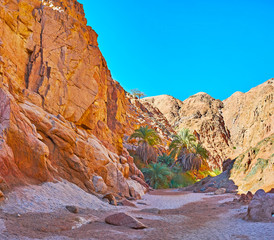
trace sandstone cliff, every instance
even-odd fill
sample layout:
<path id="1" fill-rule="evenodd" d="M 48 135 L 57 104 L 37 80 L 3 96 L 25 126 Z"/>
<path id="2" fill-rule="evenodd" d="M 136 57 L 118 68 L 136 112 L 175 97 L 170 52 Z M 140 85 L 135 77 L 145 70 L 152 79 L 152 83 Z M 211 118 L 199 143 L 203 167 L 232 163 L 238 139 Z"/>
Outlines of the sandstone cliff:
<path id="1" fill-rule="evenodd" d="M 228 158 L 232 148 L 232 144 L 230 140 L 230 134 L 225 125 L 222 114 L 223 103 L 219 100 L 216 100 L 207 94 L 205 93 L 198 93 L 183 101 L 184 102 L 167 95 L 163 95 L 154 97 L 144 98 L 142 102 L 148 102 L 159 109 L 167 118 L 174 128 L 174 129 L 179 130 L 183 128 L 187 128 L 197 132 L 198 138 L 209 152 L 209 158 L 208 162 L 210 167 L 215 168 L 221 168 L 223 161 Z"/>
<path id="2" fill-rule="evenodd" d="M 236 153 L 239 154 L 248 149 L 249 147 L 254 146 L 260 141 L 274 133 L 274 128 L 274 79 L 270 79 L 264 83 L 253 88 L 249 91 L 247 93 L 237 92 L 227 99 L 223 101 L 224 105 L 223 112 L 223 117 L 226 125 L 230 132 L 231 136 L 231 140 L 234 145 Z"/>
<path id="3" fill-rule="evenodd" d="M 145 122 L 148 117 L 142 117 L 142 112 L 132 103 L 119 83 L 113 80 L 105 60 L 98 47 L 97 35 L 92 28 L 86 25 L 86 21 L 82 5 L 73 0 L 35 0 L 31 1 L 23 0 L 0 0 L 0 190 L 6 190 L 17 184 L 37 183 L 65 179 L 76 184 L 88 192 L 104 193 L 111 192 L 125 196 L 135 196 L 135 189 L 140 189 L 139 182 L 145 186 L 142 173 L 137 168 L 123 145 L 123 139 L 125 132 L 128 136 L 136 126 Z M 156 127 L 156 123 L 151 120 L 152 127 Z M 166 130 L 162 129 L 163 135 L 167 134 Z M 143 108 L 141 103 L 139 108 Z M 137 119 L 136 114 L 140 115 Z"/>
<path id="4" fill-rule="evenodd" d="M 272 175 L 273 169 L 273 132 L 274 118 L 273 114 L 274 110 L 273 96 L 274 90 L 274 80 L 270 79 L 264 83 L 252 89 L 246 93 L 237 92 L 227 99 L 223 101 L 217 100 L 205 93 L 198 93 L 190 97 L 184 101 L 179 100 L 167 95 L 144 98 L 141 102 L 148 102 L 161 111 L 171 124 L 177 131 L 182 128 L 188 128 L 196 132 L 199 139 L 210 153 L 208 161 L 211 167 L 221 167 L 223 161 L 229 158 L 233 159 L 237 157 L 235 164 L 231 172 L 231 178 L 239 187 L 239 191 L 244 192 L 250 190 L 254 192 L 261 187 L 268 191 L 274 184 Z"/>

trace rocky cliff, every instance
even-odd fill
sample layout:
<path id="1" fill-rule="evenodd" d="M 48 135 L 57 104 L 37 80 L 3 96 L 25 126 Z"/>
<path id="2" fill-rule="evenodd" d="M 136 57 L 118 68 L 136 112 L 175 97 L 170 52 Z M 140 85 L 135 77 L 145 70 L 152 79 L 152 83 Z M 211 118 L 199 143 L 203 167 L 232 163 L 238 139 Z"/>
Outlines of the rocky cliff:
<path id="1" fill-rule="evenodd" d="M 170 129 L 161 129 L 162 123 L 169 124 L 164 116 L 158 111 L 156 120 L 152 117 L 146 108 L 140 103 L 132 104 L 120 84 L 113 80 L 105 60 L 98 47 L 97 35 L 93 29 L 87 25 L 82 5 L 74 0 L 35 0 L 31 1 L 23 0 L 0 0 L 0 190 L 4 191 L 16 185 L 65 179 L 76 184 L 88 192 L 101 193 L 111 192 L 125 196 L 135 195 L 135 189 L 140 189 L 139 182 L 145 186 L 142 173 L 138 170 L 123 145 L 124 134 L 129 135 L 138 125 L 146 123 L 162 132 L 162 138 L 167 137 Z"/>
<path id="2" fill-rule="evenodd" d="M 231 136 L 231 140 L 233 143 L 237 154 L 241 154 L 242 152 L 247 150 L 249 147 L 254 146 L 260 141 L 265 138 L 270 136 L 274 131 L 273 127 L 274 125 L 274 79 L 270 79 L 264 83 L 253 88 L 249 91 L 247 93 L 237 92 L 227 99 L 223 101 L 224 106 L 223 111 L 223 117 L 226 125 L 230 132 Z"/>
<path id="3" fill-rule="evenodd" d="M 239 156 L 235 162 L 235 168 L 233 168 L 231 177 L 239 186 L 241 191 L 255 191 L 261 187 L 267 190 L 274 185 L 271 174 L 273 170 L 273 132 L 274 118 L 273 114 L 274 110 L 273 96 L 274 90 L 274 80 L 270 79 L 264 83 L 252 89 L 246 93 L 237 92 L 227 99 L 223 101 L 217 100 L 205 93 L 198 93 L 190 97 L 184 101 L 179 100 L 167 95 L 144 98 L 141 102 L 147 102 L 159 109 L 177 131 L 183 128 L 188 128 L 196 132 L 196 135 L 210 153 L 208 161 L 210 166 L 213 168 L 217 167 L 221 168 L 223 161 L 229 158 L 233 159 Z M 259 151 L 252 153 L 254 147 Z M 255 172 L 254 168 L 258 169 Z M 261 143 L 267 143 L 266 145 Z"/>
<path id="4" fill-rule="evenodd" d="M 222 113 L 223 103 L 219 100 L 217 100 L 205 93 L 198 93 L 183 101 L 179 100 L 167 95 L 163 95 L 154 97 L 144 98 L 141 102 L 147 102 L 158 108 L 167 118 L 174 128 L 174 129 L 179 130 L 183 128 L 188 128 L 196 132 L 199 139 L 209 152 L 209 158 L 208 162 L 211 168 L 221 168 L 223 161 L 228 158 L 232 149 L 232 144 L 230 138 L 230 133 L 225 125 Z"/>

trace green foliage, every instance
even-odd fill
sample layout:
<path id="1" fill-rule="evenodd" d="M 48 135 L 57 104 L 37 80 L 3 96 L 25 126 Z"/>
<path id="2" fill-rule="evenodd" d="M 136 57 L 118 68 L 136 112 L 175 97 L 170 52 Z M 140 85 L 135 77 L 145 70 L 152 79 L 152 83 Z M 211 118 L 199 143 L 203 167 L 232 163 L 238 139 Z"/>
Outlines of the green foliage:
<path id="1" fill-rule="evenodd" d="M 246 177 L 245 179 L 247 179 L 254 175 L 259 171 L 261 172 L 268 166 L 269 160 L 270 159 L 266 159 L 258 158 L 256 163 L 255 166 L 254 166 Z"/>
<path id="2" fill-rule="evenodd" d="M 201 168 L 203 160 L 207 159 L 208 157 L 208 153 L 206 149 L 198 142 L 197 144 L 195 135 L 192 134 L 189 129 L 182 129 L 178 134 L 173 136 L 173 140 L 169 146 L 170 151 L 170 155 L 175 158 L 176 157 L 178 158 L 177 159 L 175 163 L 179 163 L 182 167 L 183 171 L 196 170 L 198 171 Z"/>
<path id="3" fill-rule="evenodd" d="M 182 129 L 177 135 L 173 135 L 173 139 L 169 146 L 169 150 L 171 151 L 170 155 L 173 157 L 175 157 L 179 155 L 182 151 L 184 149 L 189 149 L 194 145 L 192 144 L 196 141 L 196 137 L 192 134 L 191 134 L 189 129 Z"/>
<path id="4" fill-rule="evenodd" d="M 172 188 L 176 188 L 185 187 L 187 186 L 195 183 L 195 181 L 189 173 L 180 173 L 178 174 L 174 174 L 174 175 L 171 180 L 169 185 L 171 189 Z"/>
<path id="5" fill-rule="evenodd" d="M 130 137 L 130 139 L 139 139 L 138 144 L 144 143 L 148 143 L 148 145 L 153 146 L 154 146 L 160 143 L 161 141 L 161 140 L 157 132 L 153 129 L 151 129 L 147 126 L 143 127 L 141 126 L 140 128 L 135 130 L 135 131 Z"/>
<path id="6" fill-rule="evenodd" d="M 193 146 L 193 152 L 197 155 L 201 157 L 201 158 L 205 160 L 206 159 L 208 159 L 208 153 L 206 149 L 200 144 L 202 143 L 194 143 Z"/>
<path id="7" fill-rule="evenodd" d="M 169 179 L 171 176 L 171 170 L 166 165 L 158 163 L 153 163 L 155 164 L 150 164 L 148 168 L 144 168 L 141 170 L 143 173 L 146 179 L 146 181 L 148 181 L 152 187 L 156 189 L 163 188 L 167 188 L 168 186 Z"/>
<path id="8" fill-rule="evenodd" d="M 146 163 L 148 163 L 148 161 L 152 161 L 155 162 L 157 158 L 157 154 L 154 148 L 155 146 L 161 142 L 161 140 L 159 136 L 155 130 L 151 129 L 147 126 L 145 126 L 135 130 L 135 131 L 130 137 L 130 139 L 138 139 L 138 145 L 139 145 L 136 151 L 137 155 Z"/>
<path id="9" fill-rule="evenodd" d="M 133 89 L 131 90 L 130 90 L 132 95 L 135 97 L 138 97 L 139 100 L 141 97 L 145 97 L 146 95 L 138 89 Z"/>
<path id="10" fill-rule="evenodd" d="M 164 153 L 163 155 L 158 156 L 157 161 L 159 163 L 167 165 L 169 168 L 174 162 L 174 158 L 171 157 L 171 156 Z"/>

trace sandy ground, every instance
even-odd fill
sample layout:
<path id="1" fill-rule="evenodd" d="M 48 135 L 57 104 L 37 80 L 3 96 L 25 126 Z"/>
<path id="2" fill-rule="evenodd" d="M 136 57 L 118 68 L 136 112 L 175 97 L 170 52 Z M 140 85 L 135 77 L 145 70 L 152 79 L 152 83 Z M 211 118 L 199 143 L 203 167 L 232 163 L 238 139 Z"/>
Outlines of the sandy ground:
<path id="1" fill-rule="evenodd" d="M 68 183 L 58 183 L 19 189 L 8 195 L 8 200 L 0 208 L 0 240 L 13 239 L 23 240 L 38 239 L 66 240 L 71 239 L 102 239 L 106 240 L 141 239 L 196 239 L 221 239 L 263 239 L 267 240 L 274 239 L 274 223 L 255 223 L 241 220 L 247 209 L 247 206 L 232 202 L 235 196 L 231 194 L 226 194 L 218 196 L 185 192 L 180 192 L 173 190 L 154 191 L 145 195 L 142 200 L 135 201 L 137 208 L 123 207 L 115 207 L 107 205 L 94 196 L 87 194 L 75 186 Z M 110 214 L 120 211 L 126 212 L 136 217 L 149 228 L 141 230 L 135 230 L 124 227 L 108 225 L 104 222 L 104 218 Z M 67 204 L 79 206 L 81 210 L 76 214 L 69 213 L 65 208 Z M 156 208 L 161 211 L 151 213 L 151 208 Z M 51 194 L 54 189 L 55 194 Z"/>

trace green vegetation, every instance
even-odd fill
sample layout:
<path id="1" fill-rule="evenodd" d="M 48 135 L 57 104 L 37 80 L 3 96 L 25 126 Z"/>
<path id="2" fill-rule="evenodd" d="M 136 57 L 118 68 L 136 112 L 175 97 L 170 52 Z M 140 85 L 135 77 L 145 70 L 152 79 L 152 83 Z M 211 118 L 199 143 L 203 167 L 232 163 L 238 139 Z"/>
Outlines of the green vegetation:
<path id="1" fill-rule="evenodd" d="M 153 163 L 155 164 L 150 164 L 148 168 L 143 168 L 142 171 L 147 181 L 150 185 L 151 186 L 156 189 L 161 188 L 167 188 L 168 186 L 168 178 L 171 177 L 172 173 L 170 169 L 166 165 L 159 163 Z"/>
<path id="2" fill-rule="evenodd" d="M 159 136 L 155 130 L 151 129 L 147 126 L 135 130 L 135 132 L 130 136 L 130 140 L 136 139 L 138 146 L 135 152 L 131 153 L 138 168 L 140 168 L 144 175 L 147 183 L 152 187 L 157 189 L 162 188 L 172 188 L 185 187 L 194 183 L 196 178 L 209 176 L 215 176 L 219 174 L 220 170 L 216 169 L 210 172 L 205 160 L 208 158 L 208 152 L 197 140 L 194 134 L 191 133 L 189 129 L 183 129 L 178 134 L 173 136 L 173 139 L 169 146 L 169 151 L 165 152 L 157 147 L 157 146 L 161 141 Z M 200 170 L 202 166 L 202 170 Z"/>
<path id="3" fill-rule="evenodd" d="M 135 131 L 130 137 L 130 139 L 137 139 L 138 141 L 138 147 L 136 151 L 137 155 L 147 164 L 149 163 L 147 162 L 155 162 L 157 158 L 157 154 L 155 150 L 155 146 L 161 142 L 161 140 L 159 136 L 155 130 L 151 129 L 147 126 L 145 126 L 135 130 Z"/>
<path id="4" fill-rule="evenodd" d="M 139 100 L 141 97 L 145 97 L 146 95 L 138 89 L 133 89 L 129 91 L 131 92 L 131 93 L 134 97 L 138 97 Z"/>
<path id="5" fill-rule="evenodd" d="M 173 136 L 173 140 L 169 146 L 170 152 L 171 150 L 170 155 L 174 157 L 177 157 L 177 159 L 174 163 L 174 165 L 178 163 L 179 164 L 181 165 L 183 172 L 194 170 L 198 171 L 201 167 L 202 163 L 208 158 L 208 153 L 206 149 L 198 142 L 196 142 L 196 137 L 192 133 L 191 134 L 189 129 L 182 129 L 178 134 Z"/>
<path id="6" fill-rule="evenodd" d="M 164 164 L 168 166 L 169 167 L 171 167 L 174 162 L 174 158 L 172 158 L 169 154 L 168 156 L 165 152 L 163 155 L 158 156 L 157 161 L 158 162 L 162 164 Z"/>

